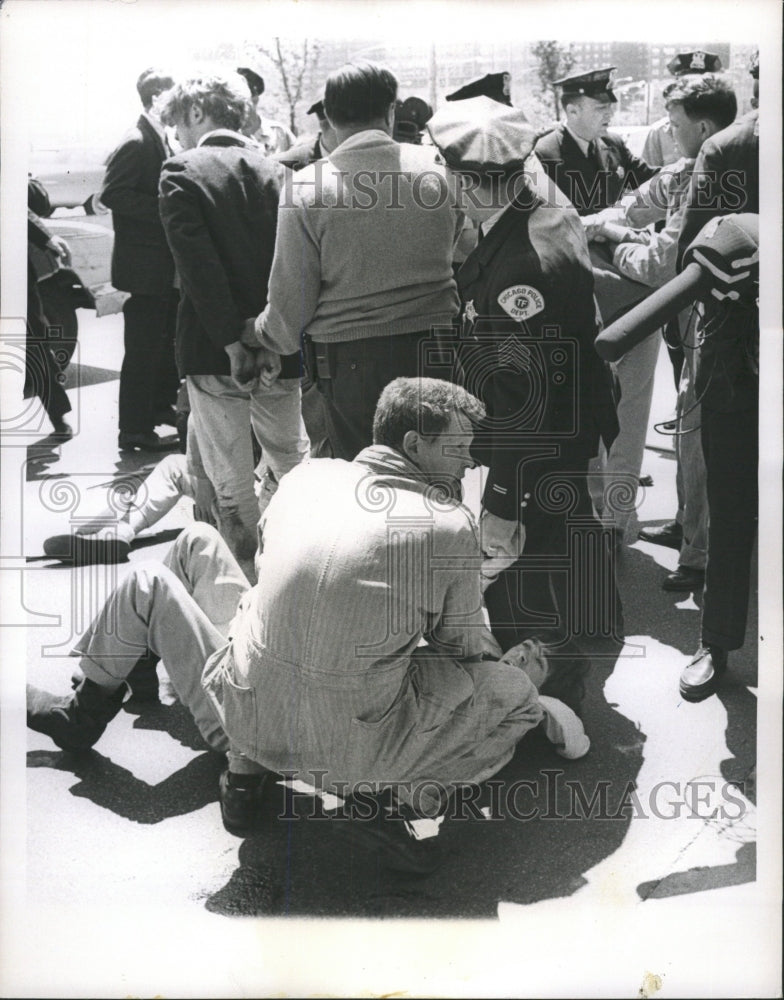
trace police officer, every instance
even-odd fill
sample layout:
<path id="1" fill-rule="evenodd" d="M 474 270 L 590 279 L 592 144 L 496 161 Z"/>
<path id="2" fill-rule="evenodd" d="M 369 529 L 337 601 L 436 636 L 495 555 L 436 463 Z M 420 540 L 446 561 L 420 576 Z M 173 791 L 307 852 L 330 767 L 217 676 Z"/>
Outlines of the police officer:
<path id="1" fill-rule="evenodd" d="M 507 71 L 488 74 L 468 83 L 445 97 L 446 102 L 460 101 L 481 96 L 486 96 L 500 103 L 511 106 L 510 92 L 511 88 L 511 76 Z"/>
<path id="2" fill-rule="evenodd" d="M 322 100 L 317 100 L 307 111 L 307 115 L 316 115 L 319 131 L 316 137 L 310 137 L 292 146 L 287 150 L 274 154 L 273 158 L 295 171 L 302 169 L 306 166 L 328 155 L 338 144 L 337 138 L 333 128 L 327 119 Z"/>
<path id="3" fill-rule="evenodd" d="M 650 126 L 642 152 L 642 159 L 650 165 L 659 167 L 674 163 L 684 155 L 677 147 L 673 139 L 668 114 Z M 668 72 L 677 79 L 686 75 L 693 75 L 718 72 L 723 68 L 719 55 L 702 50 L 679 52 L 667 65 Z M 662 97 L 666 100 L 669 92 L 676 84 L 672 80 L 664 89 Z"/>
<path id="4" fill-rule="evenodd" d="M 658 170 L 634 155 L 620 137 L 607 132 L 617 99 L 612 89 L 611 80 L 615 67 L 607 67 L 555 81 L 562 91 L 561 101 L 567 120 L 537 140 L 535 151 L 545 170 L 571 201 L 580 215 L 589 214 L 613 205 L 624 191 L 637 188 Z"/>
<path id="5" fill-rule="evenodd" d="M 468 83 L 445 97 L 446 102 L 464 101 L 478 97 L 486 97 L 501 104 L 511 106 L 511 76 L 507 71 L 488 74 Z M 454 250 L 453 265 L 456 274 L 463 262 L 475 247 L 477 242 L 477 229 L 472 219 L 467 215 L 462 232 L 459 237 Z"/>
<path id="6" fill-rule="evenodd" d="M 487 574 L 507 565 L 488 585 L 485 595 L 492 630 L 505 650 L 528 636 L 547 634 L 548 642 L 597 631 L 620 635 L 620 608 L 612 578 L 611 547 L 599 522 L 594 518 L 587 483 L 588 461 L 597 453 L 600 435 L 608 446 L 618 431 L 608 372 L 592 348 L 596 333 L 592 270 L 583 228 L 573 208 L 530 157 L 535 137 L 522 112 L 481 96 L 438 110 L 427 126 L 447 165 L 473 190 L 462 206 L 480 225 L 481 239 L 457 275 L 464 313 L 459 363 L 466 386 L 482 398 L 489 416 L 480 431 L 474 458 L 489 469 L 483 496 L 481 524 L 483 551 L 498 558 Z M 598 578 L 577 577 L 568 557 L 585 543 L 593 550 L 582 568 Z M 587 597 L 596 602 L 592 614 L 584 604 Z"/>
<path id="7" fill-rule="evenodd" d="M 750 571 L 758 515 L 759 315 L 755 294 L 745 298 L 729 288 L 722 297 L 708 297 L 700 321 L 701 344 L 694 389 L 701 402 L 701 439 L 706 468 L 709 521 L 708 544 L 700 646 L 680 678 L 680 693 L 687 701 L 701 701 L 714 692 L 727 668 L 729 652 L 741 648 L 745 640 L 750 584 Z M 690 250 L 693 255 L 695 237 L 710 238 L 712 228 L 703 228 L 713 219 L 738 212 L 759 216 L 759 124 L 757 111 L 708 138 L 701 147 L 692 178 L 692 184 L 679 235 L 680 265 Z M 744 253 L 742 259 L 748 262 L 754 254 Z"/>

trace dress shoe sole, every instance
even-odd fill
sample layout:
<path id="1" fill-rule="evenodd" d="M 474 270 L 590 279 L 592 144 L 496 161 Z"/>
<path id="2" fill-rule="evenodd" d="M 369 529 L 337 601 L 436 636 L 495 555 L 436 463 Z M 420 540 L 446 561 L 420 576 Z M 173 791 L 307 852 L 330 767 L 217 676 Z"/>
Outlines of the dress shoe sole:
<path id="1" fill-rule="evenodd" d="M 699 702 L 711 696 L 716 690 L 718 686 L 718 678 L 715 674 L 709 680 L 699 685 L 686 685 L 681 682 L 679 686 L 680 693 L 682 698 L 687 701 L 693 703 Z"/>
<path id="2" fill-rule="evenodd" d="M 149 443 L 123 440 L 119 440 L 118 445 L 119 450 L 126 452 L 143 451 L 155 453 L 175 450 L 180 447 L 180 442 L 178 438 L 173 439 L 164 439 L 156 443 Z"/>
<path id="3" fill-rule="evenodd" d="M 127 562 L 130 550 L 130 544 L 124 540 L 99 538 L 87 535 L 59 535 L 45 539 L 43 546 L 45 555 L 79 566 Z"/>

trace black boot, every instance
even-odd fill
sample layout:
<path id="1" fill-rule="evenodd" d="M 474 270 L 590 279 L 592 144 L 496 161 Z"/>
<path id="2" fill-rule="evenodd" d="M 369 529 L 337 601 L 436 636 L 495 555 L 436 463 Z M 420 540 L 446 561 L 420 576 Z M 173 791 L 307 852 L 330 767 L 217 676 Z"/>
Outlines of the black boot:
<path id="1" fill-rule="evenodd" d="M 253 833 L 257 826 L 258 815 L 262 800 L 262 794 L 269 772 L 250 774 L 235 774 L 227 770 L 220 775 L 219 788 L 220 806 L 224 828 L 235 836 L 244 837 Z"/>
<path id="2" fill-rule="evenodd" d="M 108 724 L 119 712 L 128 689 L 124 682 L 115 690 L 111 691 L 85 678 L 71 697 L 59 697 L 29 685 L 27 687 L 27 724 L 29 728 L 49 736 L 60 749 L 76 752 L 89 749 L 97 742 Z"/>
<path id="3" fill-rule="evenodd" d="M 130 689 L 131 696 L 138 701 L 154 702 L 159 700 L 159 682 L 156 668 L 160 658 L 149 650 L 137 662 L 128 675 L 126 681 Z M 71 686 L 75 689 L 83 682 L 84 675 L 80 667 L 76 667 L 71 675 Z"/>

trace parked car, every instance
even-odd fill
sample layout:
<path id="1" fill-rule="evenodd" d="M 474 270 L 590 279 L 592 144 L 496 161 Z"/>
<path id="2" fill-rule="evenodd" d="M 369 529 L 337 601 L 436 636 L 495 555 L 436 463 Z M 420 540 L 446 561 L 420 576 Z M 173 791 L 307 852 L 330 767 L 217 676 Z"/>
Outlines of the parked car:
<path id="1" fill-rule="evenodd" d="M 102 147 L 65 147 L 31 149 L 29 171 L 46 186 L 52 208 L 69 208 L 82 207 L 87 215 L 108 211 L 101 204 L 99 198 L 106 167 L 106 161 L 110 151 Z"/>

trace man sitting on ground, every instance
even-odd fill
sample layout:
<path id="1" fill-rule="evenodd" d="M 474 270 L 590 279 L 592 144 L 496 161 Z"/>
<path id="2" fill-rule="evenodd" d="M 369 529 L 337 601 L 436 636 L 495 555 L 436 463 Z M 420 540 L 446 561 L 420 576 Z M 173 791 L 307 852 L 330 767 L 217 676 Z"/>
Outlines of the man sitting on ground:
<path id="1" fill-rule="evenodd" d="M 163 659 L 175 690 L 213 750 L 228 752 L 229 768 L 220 781 L 223 824 L 239 836 L 252 831 L 262 785 L 269 771 L 296 775 L 345 796 L 352 788 L 396 784 L 398 814 L 365 828 L 415 870 L 427 869 L 426 842 L 409 837 L 410 821 L 443 813 L 454 786 L 483 782 L 510 760 L 519 739 L 547 716 L 547 732 L 567 758 L 587 753 L 588 741 L 575 714 L 555 698 L 539 697 L 537 687 L 568 699 L 556 662 L 534 640 L 508 652 L 505 660 L 483 621 L 480 582 L 482 556 L 476 523 L 468 509 L 455 499 L 455 483 L 472 464 L 470 422 L 482 413 L 481 403 L 458 386 L 439 380 L 398 378 L 385 388 L 377 405 L 373 444 L 352 460 L 312 460 L 287 474 L 262 519 L 257 586 L 250 588 L 218 533 L 198 523 L 181 534 L 163 565 L 139 565 L 120 586 L 76 646 L 85 679 L 72 697 L 63 700 L 32 688 L 28 690 L 28 724 L 68 751 L 90 748 L 122 706 L 127 676 L 148 647 Z M 585 665 L 569 663 L 565 670 L 580 689 Z"/>

